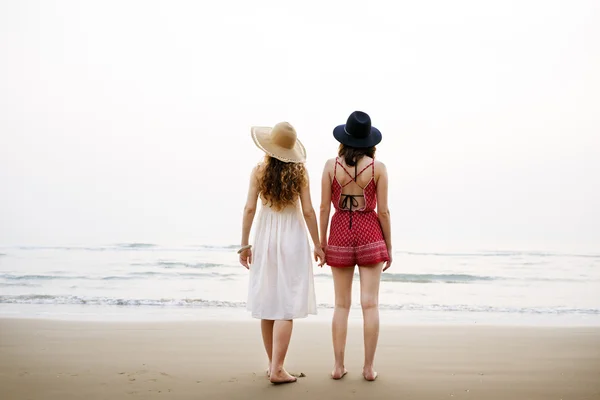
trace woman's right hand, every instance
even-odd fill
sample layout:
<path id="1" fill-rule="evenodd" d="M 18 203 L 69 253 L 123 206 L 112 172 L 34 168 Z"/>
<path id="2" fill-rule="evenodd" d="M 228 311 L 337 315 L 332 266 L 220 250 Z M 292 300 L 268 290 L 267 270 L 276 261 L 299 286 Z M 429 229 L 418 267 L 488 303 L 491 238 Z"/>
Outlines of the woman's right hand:
<path id="1" fill-rule="evenodd" d="M 389 260 L 385 262 L 385 267 L 384 265 L 383 271 L 385 271 L 390 267 L 392 263 L 393 257 L 392 252 L 393 254 L 392 250 L 388 250 L 388 254 Z"/>
<path id="2" fill-rule="evenodd" d="M 314 258 L 318 263 L 319 267 L 322 267 L 325 263 L 325 252 L 323 247 L 321 246 L 315 246 L 314 251 Z"/>

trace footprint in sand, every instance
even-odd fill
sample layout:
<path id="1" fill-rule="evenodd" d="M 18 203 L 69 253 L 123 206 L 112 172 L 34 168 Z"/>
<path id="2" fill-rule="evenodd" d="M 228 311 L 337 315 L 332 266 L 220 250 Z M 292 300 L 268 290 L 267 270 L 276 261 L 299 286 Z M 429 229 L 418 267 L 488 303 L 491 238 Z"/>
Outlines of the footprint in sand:
<path id="1" fill-rule="evenodd" d="M 156 371 L 152 371 L 145 369 L 132 372 L 123 371 L 116 374 L 120 375 L 124 375 L 128 379 L 129 383 L 136 382 L 137 378 L 142 378 L 141 375 L 146 375 L 146 379 L 143 379 L 144 382 L 151 382 L 155 383 L 159 381 L 160 377 L 174 378 L 173 376 L 165 372 Z M 152 376 L 156 376 L 156 378 L 152 378 Z"/>

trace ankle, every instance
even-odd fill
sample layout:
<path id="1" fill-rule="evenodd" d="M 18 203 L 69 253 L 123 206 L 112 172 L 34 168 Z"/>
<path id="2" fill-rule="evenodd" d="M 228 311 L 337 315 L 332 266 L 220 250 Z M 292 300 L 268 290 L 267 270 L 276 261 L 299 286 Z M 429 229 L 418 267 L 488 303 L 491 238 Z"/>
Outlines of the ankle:
<path id="1" fill-rule="evenodd" d="M 271 368 L 271 372 L 274 373 L 281 373 L 284 369 L 283 370 L 283 365 L 272 365 Z"/>

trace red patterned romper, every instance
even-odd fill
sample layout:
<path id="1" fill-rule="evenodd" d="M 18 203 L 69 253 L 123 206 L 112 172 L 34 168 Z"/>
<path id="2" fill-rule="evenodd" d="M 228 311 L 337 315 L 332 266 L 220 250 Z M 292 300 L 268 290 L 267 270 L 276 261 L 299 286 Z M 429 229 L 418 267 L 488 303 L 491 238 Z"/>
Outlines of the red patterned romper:
<path id="1" fill-rule="evenodd" d="M 377 203 L 373 161 L 353 177 L 336 158 L 332 183 L 332 202 L 336 211 L 332 218 L 326 256 L 327 264 L 333 267 L 349 267 L 370 265 L 389 260 L 387 248 L 375 208 Z M 347 195 L 342 193 L 343 188 L 352 182 L 356 182 L 356 178 L 371 166 L 372 177 L 368 184 L 363 188 L 363 193 L 365 204 L 364 208 L 355 210 L 352 208 L 358 206 L 358 201 L 353 197 L 357 195 Z M 351 179 L 342 186 L 336 177 L 336 173 L 338 164 Z"/>

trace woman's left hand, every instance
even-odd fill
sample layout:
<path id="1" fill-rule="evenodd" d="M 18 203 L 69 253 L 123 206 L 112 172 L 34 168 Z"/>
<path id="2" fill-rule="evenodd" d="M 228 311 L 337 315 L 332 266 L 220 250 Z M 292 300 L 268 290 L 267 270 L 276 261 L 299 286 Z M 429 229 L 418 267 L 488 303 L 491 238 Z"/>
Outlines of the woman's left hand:
<path id="1" fill-rule="evenodd" d="M 250 264 L 252 264 L 252 251 L 251 249 L 247 249 L 243 251 L 242 251 L 239 256 L 239 260 L 241 265 L 248 269 L 250 268 Z"/>
<path id="2" fill-rule="evenodd" d="M 314 258 L 318 263 L 319 267 L 322 267 L 325 263 L 326 262 L 325 257 L 325 253 L 324 249 L 320 246 L 315 246 L 314 251 Z"/>

